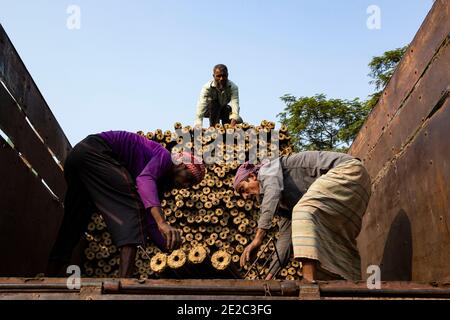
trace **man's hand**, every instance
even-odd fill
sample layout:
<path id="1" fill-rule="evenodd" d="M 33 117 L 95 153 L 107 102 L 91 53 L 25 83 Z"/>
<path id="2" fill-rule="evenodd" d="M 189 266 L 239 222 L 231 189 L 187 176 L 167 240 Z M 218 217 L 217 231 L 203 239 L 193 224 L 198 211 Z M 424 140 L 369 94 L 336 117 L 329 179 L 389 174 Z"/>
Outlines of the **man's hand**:
<path id="1" fill-rule="evenodd" d="M 238 122 L 234 119 L 232 119 L 230 125 L 232 126 L 230 127 L 235 127 L 237 123 Z"/>
<path id="2" fill-rule="evenodd" d="M 240 259 L 240 266 L 243 267 L 250 259 L 251 255 L 254 250 L 259 248 L 261 245 L 267 232 L 266 230 L 258 228 L 256 232 L 255 238 L 253 240 L 245 249 Z"/>
<path id="3" fill-rule="evenodd" d="M 252 241 L 245 249 L 241 256 L 240 261 L 240 266 L 243 267 L 244 267 L 247 262 L 250 261 L 251 256 L 254 250 L 256 250 L 260 247 L 261 243 L 260 242 Z"/>
<path id="4" fill-rule="evenodd" d="M 149 210 L 154 219 L 157 224 L 159 230 L 165 239 L 166 243 L 166 249 L 171 250 L 179 248 L 181 244 L 181 236 L 180 231 L 176 229 L 167 224 L 161 211 L 161 207 L 153 207 Z"/>
<path id="5" fill-rule="evenodd" d="M 165 223 L 158 224 L 158 228 L 161 233 L 164 237 L 166 242 L 166 247 L 168 250 L 172 250 L 176 249 L 180 247 L 182 242 L 181 240 L 181 236 L 180 231 L 172 227 L 168 224 L 164 222 Z"/>

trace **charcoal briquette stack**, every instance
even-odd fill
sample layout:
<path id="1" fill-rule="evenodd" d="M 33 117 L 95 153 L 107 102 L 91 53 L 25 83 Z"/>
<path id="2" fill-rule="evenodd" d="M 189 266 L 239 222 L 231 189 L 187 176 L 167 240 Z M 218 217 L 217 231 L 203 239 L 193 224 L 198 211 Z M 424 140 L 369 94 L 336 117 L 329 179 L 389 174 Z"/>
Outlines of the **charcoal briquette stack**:
<path id="1" fill-rule="evenodd" d="M 149 243 L 138 251 L 136 262 L 137 277 L 144 278 L 176 277 L 181 278 L 224 278 L 241 278 L 246 274 L 250 264 L 239 270 L 239 261 L 244 249 L 254 238 L 259 214 L 259 207 L 256 201 L 245 200 L 233 190 L 233 180 L 237 169 L 241 163 L 255 156 L 259 159 L 266 157 L 276 156 L 275 152 L 279 150 L 279 155 L 287 155 L 292 153 L 291 139 L 285 126 L 275 131 L 275 123 L 263 120 L 259 126 L 253 126 L 245 123 L 237 125 L 234 129 L 227 125 L 201 129 L 201 134 L 190 126 L 183 126 L 178 122 L 174 124 L 174 131 L 157 129 L 153 132 L 137 133 L 159 143 L 172 152 L 191 150 L 198 155 L 207 155 L 205 159 L 207 171 L 203 181 L 189 189 L 174 189 L 165 193 L 161 200 L 162 210 L 169 224 L 182 231 L 182 247 L 177 251 L 164 253 L 153 244 Z M 113 243 L 103 218 L 98 214 L 94 214 L 85 233 L 88 244 L 84 252 L 84 272 L 86 276 L 99 277 L 117 277 L 119 257 L 117 248 Z M 264 242 L 258 253 L 261 257 L 256 269 L 249 272 L 246 279 L 256 279 L 260 272 L 264 277 L 268 272 L 268 264 L 262 269 L 263 262 L 274 250 L 273 243 L 266 247 Z M 301 265 L 293 259 L 278 274 L 277 279 L 295 280 L 301 278 Z M 272 229 L 266 239 L 277 233 L 275 217 Z M 215 156 L 221 160 L 211 161 Z"/>

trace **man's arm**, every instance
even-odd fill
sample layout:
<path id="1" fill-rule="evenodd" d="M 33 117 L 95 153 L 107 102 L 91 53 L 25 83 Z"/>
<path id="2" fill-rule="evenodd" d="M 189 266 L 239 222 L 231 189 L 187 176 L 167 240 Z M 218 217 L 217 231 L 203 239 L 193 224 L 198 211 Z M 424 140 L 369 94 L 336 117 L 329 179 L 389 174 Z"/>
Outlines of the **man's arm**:
<path id="1" fill-rule="evenodd" d="M 258 223 L 258 228 L 266 230 L 270 229 L 272 226 L 272 220 L 274 215 L 277 210 L 281 197 L 281 193 L 284 188 L 283 175 L 281 165 L 278 158 L 263 166 L 260 170 L 258 178 L 260 182 L 263 194 L 263 199 L 260 208 L 260 215 Z"/>
<path id="2" fill-rule="evenodd" d="M 164 216 L 161 211 L 161 207 L 156 181 L 169 170 L 172 165 L 172 162 L 170 154 L 167 150 L 161 148 L 159 152 L 154 154 L 151 160 L 147 164 L 141 173 L 136 179 L 136 183 L 138 187 L 138 192 L 145 208 L 150 211 L 150 213 L 157 225 L 159 230 L 165 239 L 166 243 L 166 248 L 170 250 L 179 247 L 181 244 L 181 236 L 179 231 L 169 225 L 165 220 Z"/>
<path id="3" fill-rule="evenodd" d="M 280 189 L 276 188 L 275 185 L 270 185 L 265 188 L 263 201 L 261 205 L 261 213 L 259 218 L 257 231 L 255 237 L 249 245 L 245 249 L 241 256 L 240 263 L 242 268 L 246 262 L 250 261 L 251 254 L 260 247 L 268 231 L 272 226 L 272 220 L 273 216 L 277 209 L 280 197 Z"/>
<path id="4" fill-rule="evenodd" d="M 153 207 L 160 207 L 160 200 L 158 194 L 157 184 L 157 180 L 169 170 L 172 165 L 172 161 L 170 153 L 166 149 L 161 148 L 158 152 L 155 153 L 151 159 L 146 165 L 140 174 L 136 179 L 137 188 L 141 199 L 146 209 Z"/>
<path id="5" fill-rule="evenodd" d="M 267 231 L 263 229 L 257 228 L 257 231 L 254 239 L 253 240 L 254 243 L 257 244 L 258 248 L 261 245 L 267 233 Z"/>
<path id="6" fill-rule="evenodd" d="M 206 85 L 202 87 L 197 105 L 196 119 L 195 124 L 197 126 L 202 126 L 203 118 L 204 118 L 208 102 L 209 89 L 208 85 Z"/>
<path id="7" fill-rule="evenodd" d="M 231 93 L 230 104 L 231 110 L 230 119 L 233 120 L 239 120 L 240 116 L 239 115 L 240 110 L 239 101 L 239 90 L 237 86 L 233 83 L 231 87 Z"/>
<path id="8" fill-rule="evenodd" d="M 258 223 L 258 227 L 256 235 L 252 242 L 245 248 L 244 252 L 241 256 L 240 262 L 241 268 L 249 261 L 253 251 L 260 247 L 267 232 L 272 226 L 272 220 L 274 215 L 277 210 L 283 188 L 283 179 L 281 167 L 278 159 L 275 162 L 270 165 L 263 166 L 260 170 L 259 176 L 261 187 L 264 194 L 260 209 L 261 212 Z"/>

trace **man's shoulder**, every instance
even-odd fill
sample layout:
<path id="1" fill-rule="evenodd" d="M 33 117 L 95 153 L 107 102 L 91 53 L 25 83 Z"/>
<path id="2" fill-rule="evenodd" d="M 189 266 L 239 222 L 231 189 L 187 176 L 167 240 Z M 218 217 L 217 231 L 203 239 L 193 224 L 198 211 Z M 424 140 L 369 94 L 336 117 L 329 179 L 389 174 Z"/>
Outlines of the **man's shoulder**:
<path id="1" fill-rule="evenodd" d="M 281 158 L 276 158 L 271 160 L 264 163 L 261 167 L 258 173 L 258 179 L 264 180 L 268 178 L 271 179 L 275 178 L 278 179 L 282 172 L 281 169 L 282 169 L 281 164 Z"/>
<path id="2" fill-rule="evenodd" d="M 228 79 L 228 84 L 231 89 L 238 89 L 238 87 L 233 81 L 229 80 Z"/>
<path id="3" fill-rule="evenodd" d="M 209 80 L 209 81 L 205 83 L 202 87 L 202 88 L 206 89 L 210 89 L 213 85 L 214 84 L 214 80 Z"/>

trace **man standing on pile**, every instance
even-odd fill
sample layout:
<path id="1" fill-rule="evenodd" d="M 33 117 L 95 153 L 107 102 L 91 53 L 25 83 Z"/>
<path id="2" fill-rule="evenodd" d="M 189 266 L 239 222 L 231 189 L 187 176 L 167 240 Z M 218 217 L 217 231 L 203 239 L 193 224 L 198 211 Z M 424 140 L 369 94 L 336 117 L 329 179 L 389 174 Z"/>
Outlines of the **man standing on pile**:
<path id="1" fill-rule="evenodd" d="M 181 233 L 167 223 L 161 210 L 160 200 L 162 193 L 173 188 L 186 188 L 201 182 L 205 174 L 205 167 L 200 159 L 187 152 L 171 155 L 169 151 L 157 143 L 137 134 L 124 131 L 109 131 L 90 135 L 74 147 L 66 159 L 64 166 L 64 173 L 67 184 L 67 190 L 64 201 L 64 217 L 57 238 L 50 255 L 46 274 L 52 276 L 64 274 L 63 268 L 69 264 L 73 250 L 84 232 L 93 213 L 98 212 L 102 214 L 115 245 L 120 248 L 119 277 L 133 277 L 135 261 L 138 245 L 144 245 L 148 236 L 162 250 L 170 250 L 178 248 L 181 244 Z"/>
<path id="2" fill-rule="evenodd" d="M 354 280 L 361 280 L 360 258 L 356 244 L 356 238 L 360 232 L 362 219 L 369 201 L 371 193 L 370 176 L 360 160 L 346 154 L 333 152 L 307 151 L 278 158 L 262 165 L 254 165 L 247 162 L 240 166 L 236 174 L 234 185 L 235 190 L 244 197 L 262 197 L 257 231 L 254 239 L 245 249 L 241 257 L 241 267 L 245 264 L 261 245 L 267 232 L 272 226 L 272 219 L 275 213 L 279 215 L 279 237 L 276 246 L 281 262 L 275 255 L 269 268 L 268 280 L 289 262 L 291 245 L 293 245 L 294 257 L 302 263 L 303 278 L 308 281 L 341 279 Z"/>
<path id="3" fill-rule="evenodd" d="M 237 85 L 228 79 L 228 70 L 226 66 L 222 64 L 219 64 L 213 67 L 213 80 L 208 81 L 202 88 L 198 102 L 197 107 L 196 121 L 195 126 L 202 126 L 203 118 L 209 118 L 209 122 L 210 126 L 214 126 L 221 121 L 224 124 L 230 124 L 233 126 L 243 121 L 239 115 L 239 95 Z"/>

